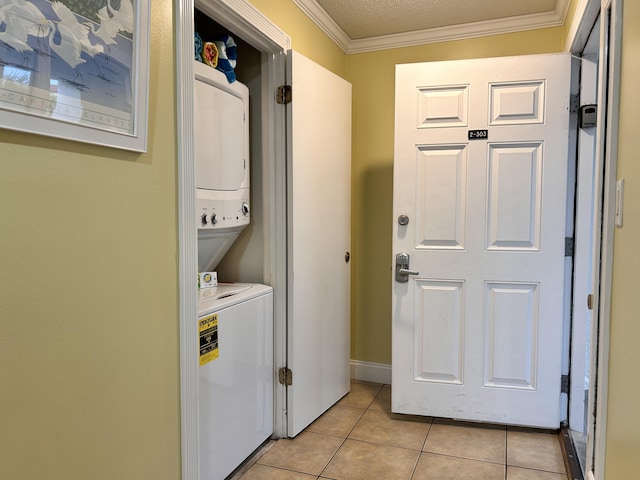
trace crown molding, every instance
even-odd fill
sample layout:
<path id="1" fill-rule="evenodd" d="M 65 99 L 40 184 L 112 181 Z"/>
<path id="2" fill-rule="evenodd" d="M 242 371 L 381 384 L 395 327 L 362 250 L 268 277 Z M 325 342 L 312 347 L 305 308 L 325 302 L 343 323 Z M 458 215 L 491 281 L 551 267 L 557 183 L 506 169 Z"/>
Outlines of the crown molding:
<path id="1" fill-rule="evenodd" d="M 327 35 L 347 54 L 360 53 L 458 40 L 543 28 L 559 26 L 564 24 L 569 5 L 569 0 L 559 0 L 554 11 L 545 13 L 526 15 L 501 19 L 434 28 L 417 31 L 379 36 L 360 39 L 351 39 L 315 0 L 292 0 L 296 5 Z"/>
<path id="2" fill-rule="evenodd" d="M 349 53 L 349 47 L 353 40 L 346 34 L 320 5 L 314 0 L 293 0 L 293 3 L 297 5 L 316 25 L 336 43 L 345 53 Z"/>
<path id="3" fill-rule="evenodd" d="M 436 28 L 404 33 L 387 35 L 362 39 L 352 40 L 346 53 L 351 54 L 436 43 L 468 39 L 491 35 L 504 34 L 536 29 L 559 26 L 563 25 L 563 19 L 558 19 L 556 13 L 536 14 L 479 22 Z"/>

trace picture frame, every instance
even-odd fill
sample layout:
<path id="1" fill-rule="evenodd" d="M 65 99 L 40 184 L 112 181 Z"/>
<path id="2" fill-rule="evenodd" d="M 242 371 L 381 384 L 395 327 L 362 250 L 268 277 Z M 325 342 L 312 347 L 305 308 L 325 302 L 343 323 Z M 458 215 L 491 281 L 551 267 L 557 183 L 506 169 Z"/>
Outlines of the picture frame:
<path id="1" fill-rule="evenodd" d="M 147 152 L 150 0 L 12 0 L 0 3 L 0 128 L 8 129 L 138 152 Z"/>

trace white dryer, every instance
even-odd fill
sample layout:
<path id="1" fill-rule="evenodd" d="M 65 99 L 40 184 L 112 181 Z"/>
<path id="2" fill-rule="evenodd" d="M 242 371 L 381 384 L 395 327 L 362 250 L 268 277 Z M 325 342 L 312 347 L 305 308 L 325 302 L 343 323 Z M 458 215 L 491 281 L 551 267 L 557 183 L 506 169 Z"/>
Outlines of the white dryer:
<path id="1" fill-rule="evenodd" d="M 223 73 L 203 63 L 194 62 L 194 125 L 195 141 L 194 148 L 196 196 L 196 224 L 198 228 L 198 271 L 210 271 L 214 269 L 241 232 L 250 223 L 249 95 L 247 86 L 237 81 L 230 84 Z"/>
<path id="2" fill-rule="evenodd" d="M 200 290 L 198 302 L 200 342 L 199 391 L 199 447 L 201 480 L 223 480 L 273 433 L 273 399 L 274 377 L 273 350 L 273 287 L 257 284 L 220 284 L 215 288 Z"/>

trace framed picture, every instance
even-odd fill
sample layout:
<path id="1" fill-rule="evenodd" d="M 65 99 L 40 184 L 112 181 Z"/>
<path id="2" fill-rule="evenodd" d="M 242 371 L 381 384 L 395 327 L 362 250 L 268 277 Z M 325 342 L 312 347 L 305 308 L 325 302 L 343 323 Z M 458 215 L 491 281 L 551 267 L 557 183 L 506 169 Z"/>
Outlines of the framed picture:
<path id="1" fill-rule="evenodd" d="M 149 0 L 0 0 L 0 128 L 10 129 L 135 151 L 144 152 L 147 148 L 148 75 L 149 61 Z"/>

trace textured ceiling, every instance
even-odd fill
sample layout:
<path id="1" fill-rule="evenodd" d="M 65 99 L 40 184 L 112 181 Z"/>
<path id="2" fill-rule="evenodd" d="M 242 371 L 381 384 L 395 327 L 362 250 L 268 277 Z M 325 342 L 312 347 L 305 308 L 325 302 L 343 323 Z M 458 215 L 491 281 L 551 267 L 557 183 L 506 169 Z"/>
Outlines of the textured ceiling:
<path id="1" fill-rule="evenodd" d="M 554 11 L 559 0 L 315 0 L 347 35 L 354 40 L 384 35 L 424 30 L 441 27 L 473 23 L 527 15 L 548 13 Z"/>

